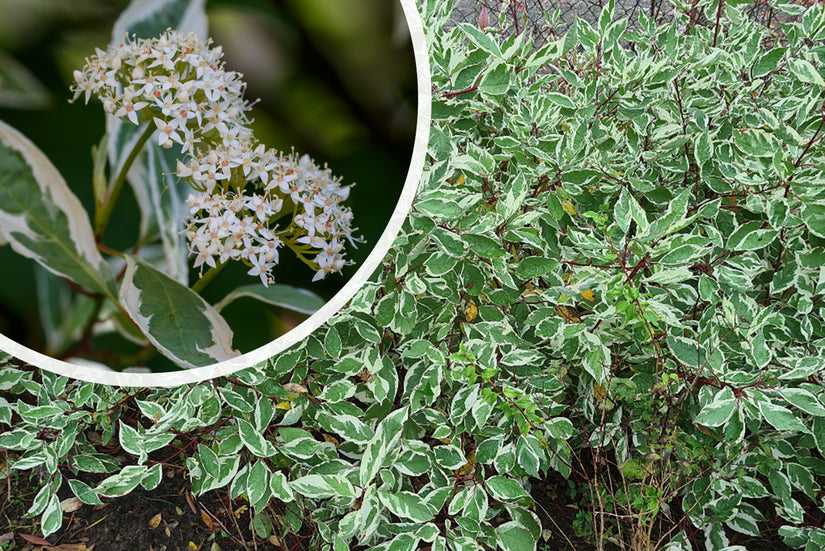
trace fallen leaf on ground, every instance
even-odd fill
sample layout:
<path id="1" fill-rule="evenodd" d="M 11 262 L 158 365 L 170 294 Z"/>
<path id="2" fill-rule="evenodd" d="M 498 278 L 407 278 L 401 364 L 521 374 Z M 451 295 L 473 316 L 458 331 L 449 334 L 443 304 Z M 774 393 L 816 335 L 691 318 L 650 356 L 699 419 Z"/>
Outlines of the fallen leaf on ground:
<path id="1" fill-rule="evenodd" d="M 13 541 L 14 537 L 14 533 L 13 532 L 9 532 L 1 535 L 0 536 L 0 545 L 7 542 L 12 541 Z"/>
<path id="2" fill-rule="evenodd" d="M 65 513 L 69 513 L 74 512 L 81 508 L 83 504 L 77 497 L 70 497 L 60 502 L 61 510 Z"/>
<path id="3" fill-rule="evenodd" d="M 151 530 L 155 530 L 159 525 L 162 519 L 162 513 L 158 513 L 149 520 L 148 525 L 149 529 Z"/>
<path id="4" fill-rule="evenodd" d="M 244 512 L 248 509 L 248 505 L 242 505 L 241 507 L 237 508 L 234 512 L 234 516 L 239 519 Z"/>
<path id="5" fill-rule="evenodd" d="M 199 513 L 199 509 L 200 508 L 196 507 L 193 495 L 188 490 L 185 494 L 185 498 L 189 506 L 193 513 L 197 515 Z"/>
<path id="6" fill-rule="evenodd" d="M 39 536 L 30 535 L 26 534 L 19 534 L 23 539 L 31 543 L 37 544 L 39 545 L 51 547 L 53 544 L 47 540 Z"/>
<path id="7" fill-rule="evenodd" d="M 268 537 L 267 540 L 268 541 L 272 544 L 278 547 L 282 546 L 281 542 L 277 536 L 273 534 Z"/>
<path id="8" fill-rule="evenodd" d="M 202 520 L 207 527 L 208 527 L 210 531 L 214 531 L 214 524 L 212 519 L 206 511 L 202 510 L 200 512 Z"/>
<path id="9" fill-rule="evenodd" d="M 222 551 L 220 546 L 217 542 L 213 542 L 211 547 L 210 550 L 211 551 Z"/>
<path id="10" fill-rule="evenodd" d="M 78 544 L 63 544 L 55 546 L 43 547 L 44 546 L 38 547 L 33 549 L 33 551 L 93 551 L 94 545 L 87 547 L 83 542 Z"/>

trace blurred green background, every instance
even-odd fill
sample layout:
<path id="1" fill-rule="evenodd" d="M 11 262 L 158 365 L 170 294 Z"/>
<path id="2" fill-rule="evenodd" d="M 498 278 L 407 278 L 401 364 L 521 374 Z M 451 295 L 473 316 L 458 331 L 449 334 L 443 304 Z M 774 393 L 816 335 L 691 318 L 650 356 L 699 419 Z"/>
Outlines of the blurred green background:
<path id="1" fill-rule="evenodd" d="M 224 48 L 227 69 L 242 72 L 248 84 L 246 99 L 261 99 L 251 110 L 257 139 L 276 149 L 310 154 L 320 166 L 325 163 L 347 184 L 356 183 L 348 201 L 355 214 L 355 224 L 367 242 L 347 252 L 356 265 L 316 283 L 310 283 L 313 272 L 285 251 L 275 274 L 277 282 L 307 288 L 327 299 L 335 294 L 369 254 L 387 224 L 407 176 L 413 146 L 416 116 L 417 78 L 408 28 L 399 0 L 207 0 L 211 38 Z M 109 43 L 113 22 L 129 2 L 125 0 L 0 0 L 0 78 L 23 83 L 19 91 L 0 93 L 0 118 L 21 131 L 46 153 L 92 214 L 91 149 L 104 133 L 104 114 L 99 102 L 68 104 L 72 70 L 82 66 L 86 57 Z M 19 256 L 7 245 L 0 247 L 0 332 L 23 345 L 60 357 L 60 350 L 48 350 L 37 307 L 34 262 Z M 243 298 L 222 311 L 235 333 L 235 347 L 245 353 L 264 345 L 305 318 Z M 122 250 L 132 246 L 137 236 L 140 213 L 127 186 L 116 209 L 105 238 L 106 244 Z M 213 303 L 237 286 L 254 282 L 242 264 L 232 263 L 203 293 Z M 117 336 L 107 336 L 96 339 L 98 348 L 130 351 L 136 348 Z M 174 368 L 171 363 L 158 355 L 148 364 L 155 372 Z M 67 306 L 51 304 L 53 311 Z"/>

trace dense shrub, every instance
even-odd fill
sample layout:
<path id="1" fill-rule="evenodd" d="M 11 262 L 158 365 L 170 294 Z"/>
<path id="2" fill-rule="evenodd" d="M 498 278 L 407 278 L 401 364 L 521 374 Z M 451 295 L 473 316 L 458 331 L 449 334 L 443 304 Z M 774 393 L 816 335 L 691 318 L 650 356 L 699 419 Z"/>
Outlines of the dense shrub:
<path id="1" fill-rule="evenodd" d="M 6 367 L 0 376 L 0 389 L 21 399 L 3 409 L 2 422 L 15 425 L 0 441 L 18 454 L 15 469 L 41 469 L 44 482 L 30 513 L 43 515 L 43 532 L 58 530 L 61 516 L 55 493 L 64 481 L 86 503 L 156 484 L 169 464 L 185 463 L 195 492 L 227 486 L 261 512 L 271 500 L 280 501 L 283 526 L 314 523 L 316 549 L 534 549 L 541 528 L 526 489 L 551 468 L 570 479 L 589 507 L 588 523 L 598 544 L 640 549 L 744 549 L 728 542 L 734 532 L 759 537 L 768 518 L 781 518 L 780 534 L 790 546 L 815 550 L 825 545 L 820 484 L 825 476 L 825 407 L 822 402 L 825 340 L 825 222 L 823 77 L 825 10 L 816 4 L 778 33 L 747 20 L 735 7 L 702 1 L 662 27 L 642 17 L 632 31 L 607 8 L 595 28 L 583 22 L 536 50 L 523 34 L 508 32 L 506 15 L 486 33 L 466 23 L 447 30 L 450 3 L 422 1 L 433 72 L 433 122 L 428 161 L 412 214 L 380 272 L 339 315 L 299 347 L 235 376 L 175 389 L 114 389 Z M 124 468 L 89 440 L 92 431 L 118 444 L 136 460 Z M 94 487 L 75 480 L 79 472 L 101 473 Z"/>

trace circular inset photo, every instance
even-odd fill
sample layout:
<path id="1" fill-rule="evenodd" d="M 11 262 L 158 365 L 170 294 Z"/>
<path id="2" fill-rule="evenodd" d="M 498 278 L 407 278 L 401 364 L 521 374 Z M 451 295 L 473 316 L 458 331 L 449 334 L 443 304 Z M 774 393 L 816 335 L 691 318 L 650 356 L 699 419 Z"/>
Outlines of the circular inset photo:
<path id="1" fill-rule="evenodd" d="M 283 0 L 275 2 L 207 0 L 85 0 L 74 6 L 15 3 L 0 27 L 0 261 L 0 349 L 28 363 L 72 377 L 118 385 L 174 385 L 222 375 L 261 362 L 303 338 L 343 306 L 380 263 L 408 211 L 423 164 L 429 123 L 429 72 L 420 20 L 412 0 Z"/>

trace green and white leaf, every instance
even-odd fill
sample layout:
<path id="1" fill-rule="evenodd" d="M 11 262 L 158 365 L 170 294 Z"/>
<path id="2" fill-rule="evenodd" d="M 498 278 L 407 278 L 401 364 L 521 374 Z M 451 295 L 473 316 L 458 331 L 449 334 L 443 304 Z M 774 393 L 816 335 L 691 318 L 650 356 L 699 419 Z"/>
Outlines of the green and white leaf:
<path id="1" fill-rule="evenodd" d="M 764 419 L 777 430 L 782 431 L 790 431 L 808 433 L 810 432 L 804 424 L 787 408 L 775 404 L 767 400 L 758 400 L 758 406 L 761 414 Z"/>
<path id="2" fill-rule="evenodd" d="M 523 551 L 536 548 L 537 542 L 529 530 L 520 524 L 514 521 L 510 521 L 499 526 L 495 529 L 497 537 L 498 547 L 504 551 Z"/>
<path id="3" fill-rule="evenodd" d="M 377 474 L 384 465 L 388 451 L 396 446 L 401 436 L 401 430 L 408 414 L 408 408 L 404 407 L 391 413 L 380 422 L 372 439 L 368 443 L 362 457 L 359 475 L 361 487 L 365 487 Z"/>
<path id="4" fill-rule="evenodd" d="M 71 191 L 57 170 L 38 147 L 12 127 L 0 120 L 0 228 L 15 252 L 32 259 L 57 276 L 66 278 L 83 287 L 113 298 L 115 285 L 112 272 L 98 251 L 89 219 L 79 200 Z"/>
<path id="5" fill-rule="evenodd" d="M 736 410 L 736 399 L 732 391 L 729 387 L 725 387 L 716 394 L 711 402 L 704 406 L 700 412 L 694 420 L 695 423 L 710 427 L 717 427 L 726 423 L 732 416 Z"/>
<path id="6" fill-rule="evenodd" d="M 205 0 L 133 0 L 117 19 L 112 29 L 112 44 L 115 45 L 121 42 L 125 36 L 135 35 L 139 38 L 150 38 L 156 36 L 170 28 L 185 32 L 192 31 L 202 40 L 206 40 L 208 31 L 205 10 Z"/>
<path id="7" fill-rule="evenodd" d="M 347 479 L 339 475 L 325 475 L 311 474 L 293 480 L 289 483 L 289 487 L 294 491 L 309 498 L 328 498 L 335 497 L 354 498 L 356 494 L 354 487 Z"/>
<path id="8" fill-rule="evenodd" d="M 204 300 L 190 289 L 136 257 L 130 255 L 125 258 L 127 262 L 120 293 L 121 304 L 148 339 L 166 356 L 182 367 L 190 368 L 206 366 L 238 356 L 238 352 L 232 348 L 232 331 L 225 320 Z"/>

